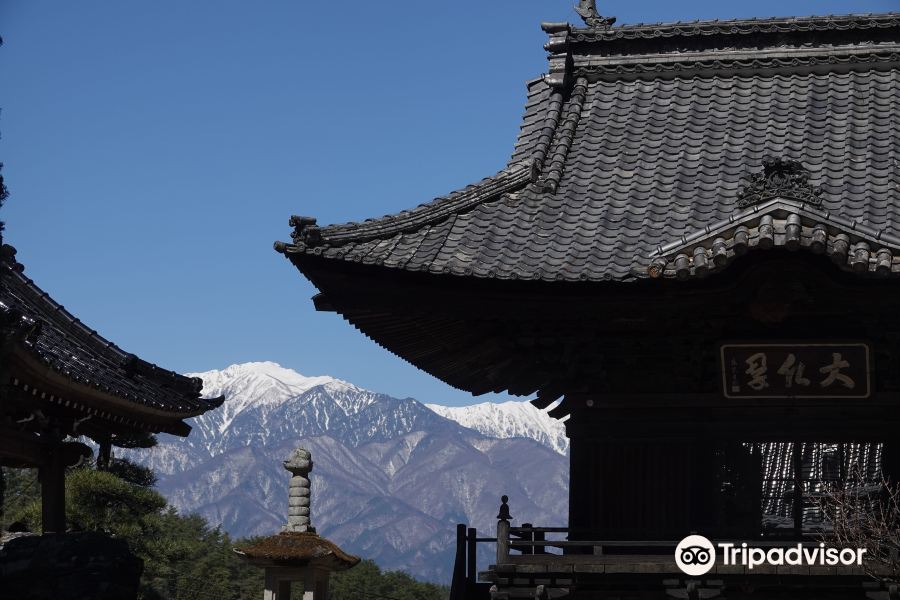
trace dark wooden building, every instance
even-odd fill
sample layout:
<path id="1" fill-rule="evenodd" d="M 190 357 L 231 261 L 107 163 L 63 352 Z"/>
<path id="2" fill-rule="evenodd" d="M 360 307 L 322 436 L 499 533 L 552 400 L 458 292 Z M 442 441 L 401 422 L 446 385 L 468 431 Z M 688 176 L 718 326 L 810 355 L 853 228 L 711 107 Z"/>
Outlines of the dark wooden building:
<path id="1" fill-rule="evenodd" d="M 293 241 L 275 245 L 321 292 L 313 299 L 318 310 L 335 311 L 378 344 L 452 386 L 477 394 L 495 392 L 537 396 L 533 402 L 565 421 L 572 448 L 568 540 L 677 540 L 694 531 L 716 539 L 800 538 L 822 526 L 812 499 L 825 481 L 839 481 L 858 471 L 866 478 L 900 475 L 900 326 L 895 318 L 900 289 L 900 14 L 860 15 L 614 26 L 587 1 L 578 5 L 586 26 L 544 22 L 550 70 L 530 83 L 521 132 L 506 168 L 478 183 L 407 211 L 363 222 L 321 227 L 309 217 L 292 217 Z M 620 598 L 629 585 L 618 578 L 569 577 L 563 585 Z M 826 578 L 825 587 L 839 584 L 862 595 L 859 579 Z"/>
<path id="2" fill-rule="evenodd" d="M 0 466 L 38 468 L 42 491 L 42 523 L 45 532 L 65 532 L 64 469 L 92 457 L 90 447 L 76 440 L 82 435 L 95 441 L 99 448 L 98 461 L 108 461 L 111 446 L 134 444 L 154 433 L 163 432 L 186 437 L 191 428 L 184 420 L 220 406 L 224 398 L 201 399 L 202 381 L 198 378 L 188 378 L 161 368 L 124 351 L 82 323 L 25 275 L 12 247 L 4 244 L 0 249 Z"/>

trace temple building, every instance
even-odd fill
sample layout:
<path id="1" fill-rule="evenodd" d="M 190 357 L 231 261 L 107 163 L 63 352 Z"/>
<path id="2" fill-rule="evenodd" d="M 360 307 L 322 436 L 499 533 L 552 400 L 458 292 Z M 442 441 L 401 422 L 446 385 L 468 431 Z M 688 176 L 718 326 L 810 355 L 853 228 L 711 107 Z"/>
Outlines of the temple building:
<path id="1" fill-rule="evenodd" d="M 410 210 L 357 223 L 321 226 L 312 217 L 291 217 L 292 240 L 275 246 L 317 288 L 316 309 L 336 312 L 382 347 L 456 388 L 478 394 L 497 391 L 528 397 L 565 423 L 571 443 L 569 521 L 563 528 L 505 529 L 533 543 L 503 554 L 483 579 L 493 583 L 493 597 L 702 598 L 864 598 L 874 593 L 858 571 L 714 569 L 705 577 L 686 577 L 671 560 L 675 542 L 694 532 L 715 540 L 816 541 L 828 529 L 815 498 L 857 477 L 869 482 L 900 478 L 900 325 L 894 324 L 900 286 L 900 14 L 860 15 L 620 25 L 584 0 L 576 8 L 584 24 L 543 23 L 549 62 L 547 74 L 529 82 L 521 131 L 505 168 L 484 180 Z M 536 534 L 563 532 L 562 554 L 534 553 Z M 664 542 L 666 559 L 653 560 L 653 549 Z"/>
<path id="2" fill-rule="evenodd" d="M 42 503 L 42 525 L 44 532 L 65 533 L 64 476 L 65 468 L 92 458 L 91 448 L 77 440 L 82 436 L 94 441 L 99 449 L 97 459 L 101 465 L 109 460 L 112 447 L 139 444 L 151 434 L 163 432 L 181 436 L 187 436 L 191 428 L 184 420 L 204 413 L 221 405 L 225 398 L 201 399 L 202 381 L 163 369 L 121 349 L 81 322 L 25 275 L 23 265 L 17 262 L 14 248 L 5 244 L 0 249 L 0 466 L 39 469 Z"/>

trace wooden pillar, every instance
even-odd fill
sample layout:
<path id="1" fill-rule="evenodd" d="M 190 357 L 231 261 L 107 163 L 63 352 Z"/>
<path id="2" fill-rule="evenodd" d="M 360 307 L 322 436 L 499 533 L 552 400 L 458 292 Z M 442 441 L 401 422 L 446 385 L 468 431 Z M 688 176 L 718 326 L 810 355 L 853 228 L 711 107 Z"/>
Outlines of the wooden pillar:
<path id="1" fill-rule="evenodd" d="M 466 528 L 465 524 L 457 524 L 456 549 L 454 568 L 451 581 L 450 598 L 456 599 L 464 596 L 465 582 L 466 536 Z"/>
<path id="2" fill-rule="evenodd" d="M 505 520 L 499 520 L 497 526 L 497 554 L 496 558 L 497 564 L 509 563 L 510 543 L 510 523 Z"/>
<path id="3" fill-rule="evenodd" d="M 290 600 L 291 594 L 291 580 L 283 577 L 288 573 L 283 569 L 275 567 L 271 567 L 265 569 L 265 584 L 263 600 Z"/>
<path id="4" fill-rule="evenodd" d="M 303 582 L 303 589 L 302 600 L 325 600 L 324 591 L 321 596 L 317 593 L 319 587 L 317 573 L 315 569 L 311 568 L 304 569 Z"/>
<path id="5" fill-rule="evenodd" d="M 96 461 L 98 470 L 104 471 L 108 470 L 110 465 L 112 452 L 111 449 L 111 441 L 109 435 L 99 442 L 98 447 L 97 461 Z"/>
<path id="6" fill-rule="evenodd" d="M 328 600 L 328 590 L 330 573 L 326 571 L 317 571 L 315 583 L 315 594 L 316 600 Z"/>
<path id="7" fill-rule="evenodd" d="M 498 521 L 497 528 L 496 564 L 503 564 L 509 562 L 510 550 L 510 522 L 512 518 L 509 510 L 508 497 L 504 494 L 501 498 L 501 505 L 497 517 Z"/>
<path id="8" fill-rule="evenodd" d="M 299 582 L 302 586 L 302 600 L 327 600 L 330 574 L 327 570 L 313 567 L 307 567 L 300 570 L 292 568 L 287 569 L 275 567 L 268 567 L 265 572 L 265 587 L 263 600 L 290 600 L 292 596 L 292 582 Z"/>
<path id="9" fill-rule="evenodd" d="M 883 444 L 882 455 L 882 474 L 885 479 L 890 481 L 896 487 L 900 482 L 900 441 L 897 441 L 894 435 L 894 439 L 887 441 Z"/>
<path id="10" fill-rule="evenodd" d="M 466 574 L 467 584 L 475 584 L 477 580 L 477 532 L 476 528 L 468 528 L 467 535 L 467 544 L 466 553 L 467 557 L 466 568 Z"/>
<path id="11" fill-rule="evenodd" d="M 5 473 L 3 467 L 0 467 L 0 533 L 3 529 L 5 510 L 5 498 L 6 486 Z"/>
<path id="12" fill-rule="evenodd" d="M 270 568 L 265 568 L 265 579 L 263 600 L 276 600 L 277 590 L 277 581 L 275 575 L 275 570 Z"/>
<path id="13" fill-rule="evenodd" d="M 685 454 L 689 456 L 691 483 L 689 489 L 689 502 L 690 518 L 688 531 L 700 532 L 713 538 L 718 535 L 714 528 L 717 524 L 715 519 L 717 512 L 717 502 L 721 498 L 716 492 L 716 475 L 718 464 L 716 457 L 716 450 L 720 442 L 710 437 L 699 435 L 689 445 L 685 445 Z M 664 498 L 659 502 L 666 502 Z"/>
<path id="14" fill-rule="evenodd" d="M 64 533 L 66 529 L 65 516 L 65 466 L 62 454 L 62 445 L 56 445 L 50 452 L 46 461 L 39 469 L 39 476 L 41 487 L 42 515 L 42 529 L 43 533 L 57 532 Z"/>
<path id="15" fill-rule="evenodd" d="M 530 542 L 533 541 L 534 534 L 533 530 L 517 537 L 522 540 Z M 530 555 L 534 554 L 534 546 L 528 546 L 523 548 L 521 553 L 523 554 Z M 522 523 L 521 526 L 524 529 L 531 529 L 535 526 L 529 522 L 527 523 Z"/>
<path id="16" fill-rule="evenodd" d="M 792 514 L 793 518 L 794 534 L 797 539 L 802 538 L 803 513 L 803 443 L 796 440 L 793 444 L 793 450 L 792 457 L 794 482 Z"/>
<path id="17" fill-rule="evenodd" d="M 602 496 L 598 489 L 607 482 L 598 482 L 594 473 L 593 451 L 594 446 L 583 433 L 582 428 L 576 428 L 572 418 L 566 423 L 567 435 L 570 440 L 569 465 L 569 506 L 568 515 L 569 540 L 590 539 L 594 537 L 589 532 L 597 526 L 598 515 L 603 514 L 605 507 L 602 503 Z M 570 549 L 565 549 L 566 554 L 574 551 Z"/>

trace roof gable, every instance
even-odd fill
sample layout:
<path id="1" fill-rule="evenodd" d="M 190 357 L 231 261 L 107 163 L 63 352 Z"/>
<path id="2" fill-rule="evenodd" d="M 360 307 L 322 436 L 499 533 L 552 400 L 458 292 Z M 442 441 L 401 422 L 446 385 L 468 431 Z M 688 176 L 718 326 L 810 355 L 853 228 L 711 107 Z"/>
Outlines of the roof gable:
<path id="1" fill-rule="evenodd" d="M 722 221 L 685 234 L 673 242 L 659 247 L 651 255 L 647 263 L 647 274 L 654 278 L 670 278 L 685 279 L 704 276 L 727 267 L 733 259 L 752 250 L 764 250 L 781 247 L 791 251 L 803 249 L 816 254 L 827 254 L 838 267 L 860 274 L 884 276 L 900 274 L 900 238 L 882 229 L 877 230 L 798 201 L 784 198 L 778 198 L 739 211 Z"/>

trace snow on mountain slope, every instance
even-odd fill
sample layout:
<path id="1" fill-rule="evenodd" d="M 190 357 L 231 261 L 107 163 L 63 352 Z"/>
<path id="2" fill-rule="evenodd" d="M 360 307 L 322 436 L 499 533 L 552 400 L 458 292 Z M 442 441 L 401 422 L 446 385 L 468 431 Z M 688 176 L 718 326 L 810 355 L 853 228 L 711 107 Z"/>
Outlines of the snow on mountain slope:
<path id="1" fill-rule="evenodd" d="M 441 416 L 455 421 L 465 427 L 473 429 L 487 436 L 502 439 L 520 437 L 532 439 L 564 455 L 568 454 L 569 441 L 565 434 L 565 427 L 563 422 L 553 418 L 527 401 L 509 401 L 501 403 L 484 403 L 467 406 L 451 407 L 434 404 L 425 405 Z"/>
<path id="2" fill-rule="evenodd" d="M 203 393 L 204 397 L 216 397 L 224 394 L 227 399 L 220 410 L 207 413 L 208 419 L 201 418 L 200 421 L 216 421 L 217 429 L 220 434 L 227 429 L 236 416 L 248 408 L 282 404 L 285 400 L 297 396 L 318 385 L 323 385 L 335 380 L 329 377 L 305 377 L 292 370 L 284 368 L 273 362 L 253 362 L 233 365 L 221 370 L 185 374 L 190 377 L 199 377 L 204 381 Z"/>
<path id="3" fill-rule="evenodd" d="M 350 400 L 347 405 L 341 407 L 349 414 L 362 408 L 354 396 L 362 390 L 351 384 L 328 376 L 307 377 L 272 361 L 235 364 L 224 369 L 195 373 L 186 373 L 187 377 L 199 377 L 204 381 L 203 393 L 204 397 L 215 397 L 224 394 L 228 401 L 219 412 L 233 416 L 252 406 L 256 407 L 267 404 L 280 404 L 317 386 L 327 386 L 331 392 L 339 392 Z"/>
<path id="4" fill-rule="evenodd" d="M 190 376 L 203 378 L 204 383 L 203 394 L 207 397 L 226 395 L 226 401 L 221 408 L 192 420 L 195 428 L 190 440 L 206 448 L 210 456 L 216 455 L 230 445 L 223 439 L 237 433 L 247 434 L 246 425 L 236 429 L 231 426 L 243 415 L 252 413 L 263 431 L 276 414 L 280 416 L 286 402 L 305 395 L 305 401 L 314 403 L 324 395 L 348 417 L 358 414 L 376 401 L 379 395 L 346 382 L 327 376 L 307 377 L 273 362 L 252 362 L 230 366 L 225 369 L 186 374 Z M 565 435 L 564 424 L 525 401 L 509 401 L 501 403 L 485 403 L 459 407 L 451 407 L 435 404 L 425 404 L 435 413 L 488 436 L 502 439 L 521 437 L 532 439 L 564 455 L 568 453 L 568 439 Z M 321 411 L 317 419 L 327 430 L 329 421 L 339 415 L 332 415 L 329 407 Z M 310 392 L 321 386 L 321 392 Z M 246 443 L 252 438 L 244 437 Z"/>
<path id="5" fill-rule="evenodd" d="M 209 412 L 191 421 L 194 431 L 191 436 L 192 444 L 204 448 L 209 456 L 214 456 L 230 446 L 230 436 L 247 434 L 247 420 L 253 420 L 257 425 L 256 429 L 265 429 L 272 417 L 283 412 L 284 405 L 292 400 L 317 389 L 328 396 L 328 404 L 319 415 L 319 419 L 327 423 L 335 410 L 345 416 L 356 414 L 375 401 L 376 394 L 361 389 L 349 383 L 327 376 L 307 377 L 273 362 L 251 362 L 232 365 L 224 369 L 185 374 L 191 377 L 200 377 L 204 382 L 203 393 L 205 397 L 225 396 L 227 401 L 217 410 Z M 312 394 L 309 401 L 315 403 L 315 397 L 322 394 Z M 253 437 L 245 437 L 245 443 L 249 443 Z M 235 427 L 239 423 L 243 426 Z"/>
<path id="6" fill-rule="evenodd" d="M 269 361 L 238 365 L 194 375 L 204 378 L 204 396 L 226 395 L 224 405 L 188 422 L 194 429 L 187 438 L 160 435 L 158 445 L 149 449 L 117 449 L 115 454 L 137 460 L 158 473 L 158 489 L 182 513 L 198 513 L 235 536 L 262 535 L 277 531 L 285 520 L 288 477 L 280 462 L 299 444 L 310 449 L 315 457 L 313 519 L 320 531 L 349 551 L 376 560 L 383 568 L 403 570 L 429 580 L 448 583 L 452 569 L 456 523 L 465 523 L 486 532 L 495 527 L 499 496 L 507 493 L 514 503 L 516 518 L 558 524 L 566 522 L 568 478 L 567 457 L 554 433 L 556 425 L 526 402 L 479 406 L 465 419 L 466 409 L 430 408 L 411 398 L 400 399 L 359 388 L 330 377 L 306 377 Z M 456 420 L 465 420 L 488 433 L 482 433 Z M 487 556 L 482 556 L 478 567 L 487 566 Z M 450 418 L 437 414 L 447 409 Z"/>

